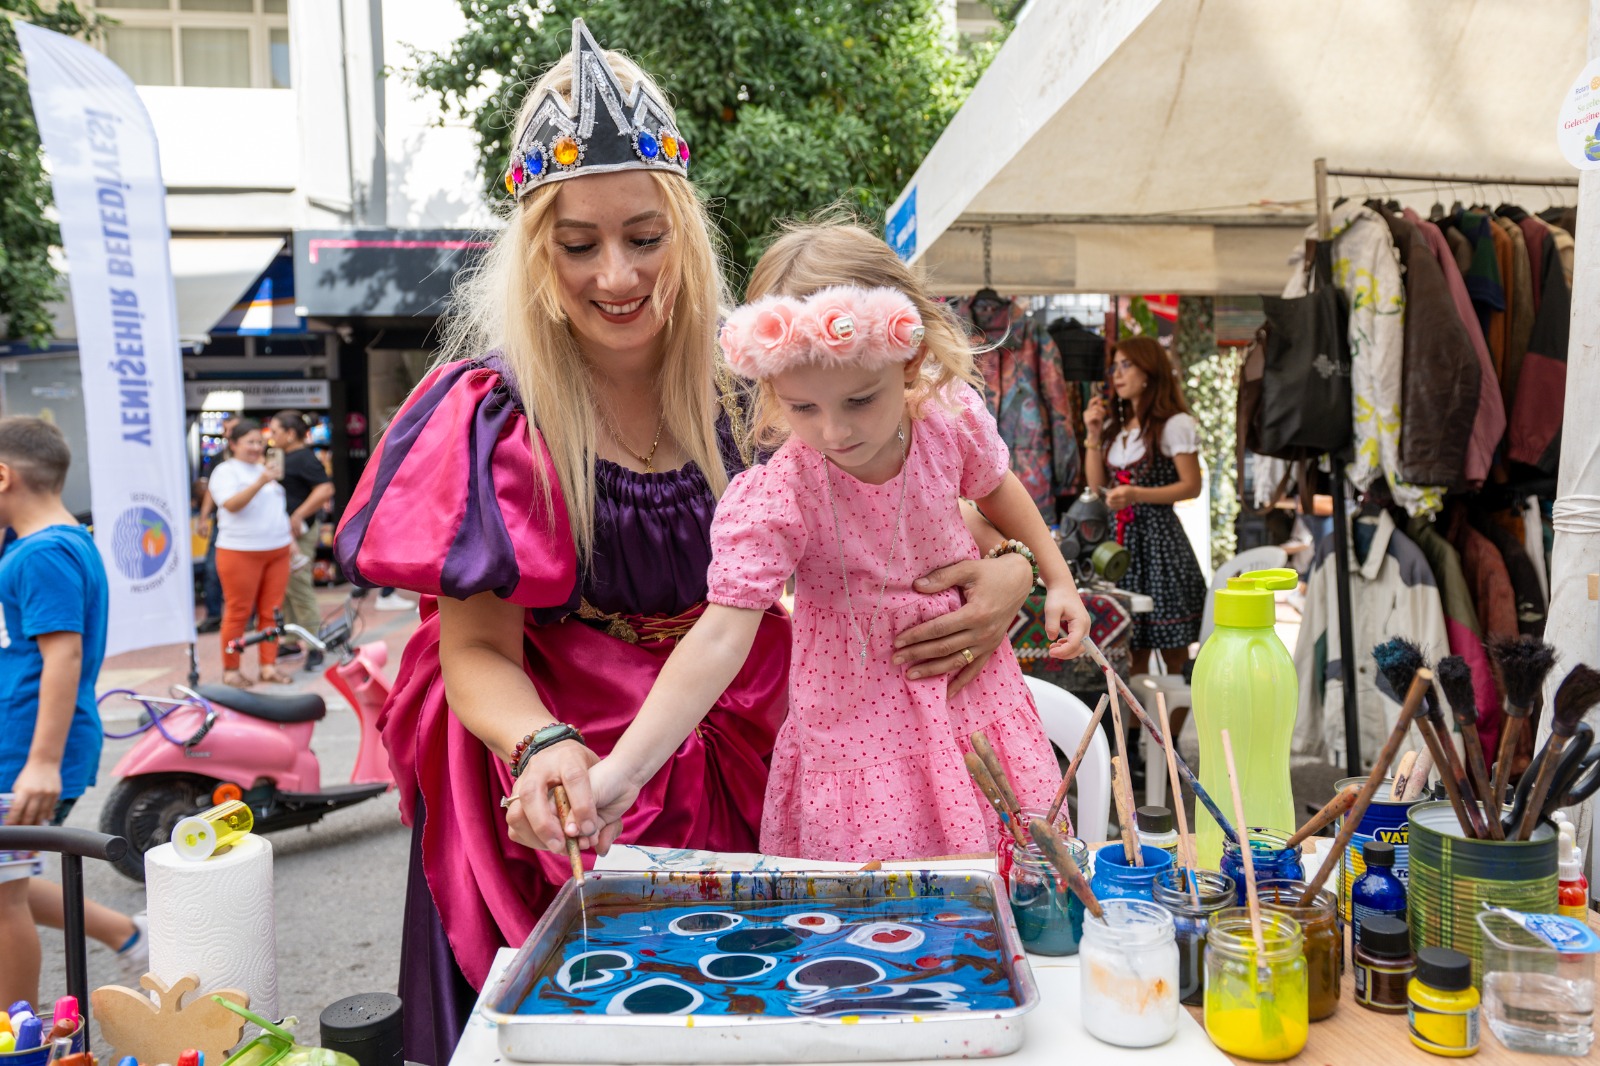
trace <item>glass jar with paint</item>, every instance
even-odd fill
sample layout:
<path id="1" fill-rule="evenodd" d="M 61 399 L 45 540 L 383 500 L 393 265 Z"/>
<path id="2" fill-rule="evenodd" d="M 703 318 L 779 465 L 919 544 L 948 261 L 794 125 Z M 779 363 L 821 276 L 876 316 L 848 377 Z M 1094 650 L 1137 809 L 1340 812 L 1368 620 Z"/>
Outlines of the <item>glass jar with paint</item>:
<path id="1" fill-rule="evenodd" d="M 1166 907 L 1173 914 L 1175 937 L 1179 955 L 1179 996 L 1184 1004 L 1198 1006 L 1203 1002 L 1204 976 L 1204 951 L 1210 920 L 1219 910 L 1235 906 L 1235 887 L 1231 878 L 1218 872 L 1197 870 L 1193 872 L 1194 885 L 1191 893 L 1188 872 L 1173 867 L 1157 877 L 1153 885 L 1154 901 Z"/>
<path id="2" fill-rule="evenodd" d="M 1102 899 L 1104 917 L 1085 916 L 1080 947 L 1081 975 L 1081 1015 L 1088 1033 L 1109 1044 L 1126 1047 L 1148 1047 L 1166 1042 L 1175 1034 L 1178 1020 L 1178 957 L 1172 915 L 1162 906 L 1140 899 Z"/>
<path id="3" fill-rule="evenodd" d="M 1251 845 L 1256 884 L 1276 880 L 1299 880 L 1305 877 L 1300 847 L 1286 848 L 1290 834 L 1259 827 L 1249 829 L 1248 835 Z M 1221 871 L 1233 879 L 1236 886 L 1236 904 L 1243 907 L 1246 901 L 1245 871 L 1238 843 L 1224 841 Z"/>
<path id="4" fill-rule="evenodd" d="M 1308 971 L 1308 1008 L 1310 1021 L 1318 1021 L 1331 1016 L 1338 1009 L 1343 955 L 1343 936 L 1337 913 L 1337 897 L 1331 889 L 1320 890 L 1310 905 L 1301 906 L 1300 900 L 1308 886 L 1303 880 L 1259 882 L 1258 893 L 1262 909 L 1288 915 L 1299 923 Z"/>
<path id="5" fill-rule="evenodd" d="M 1147 845 L 1139 845 L 1144 866 L 1135 866 L 1128 862 L 1124 849 L 1116 840 L 1096 850 L 1091 888 L 1096 897 L 1102 900 L 1113 899 L 1140 899 L 1153 902 L 1153 881 L 1173 866 L 1173 856 L 1162 849 Z"/>
<path id="6" fill-rule="evenodd" d="M 1006 877 L 1011 912 L 1024 948 L 1028 953 L 1051 956 L 1073 955 L 1078 952 L 1085 912 L 1082 903 L 1060 878 L 1053 866 L 1033 843 L 1024 848 L 1014 843 L 1002 860 L 1002 873 Z M 1089 848 L 1083 841 L 1069 837 L 1067 844 L 1069 853 L 1081 870 L 1089 870 Z"/>
<path id="7" fill-rule="evenodd" d="M 1204 997 L 1204 1024 L 1209 1037 L 1224 1053 L 1257 1061 L 1281 1061 L 1297 1055 L 1305 1046 L 1309 1034 L 1307 969 L 1299 923 L 1286 914 L 1264 911 L 1261 915 L 1263 950 L 1258 957 L 1247 909 L 1232 906 L 1212 916 L 1205 952 L 1206 982 Z"/>

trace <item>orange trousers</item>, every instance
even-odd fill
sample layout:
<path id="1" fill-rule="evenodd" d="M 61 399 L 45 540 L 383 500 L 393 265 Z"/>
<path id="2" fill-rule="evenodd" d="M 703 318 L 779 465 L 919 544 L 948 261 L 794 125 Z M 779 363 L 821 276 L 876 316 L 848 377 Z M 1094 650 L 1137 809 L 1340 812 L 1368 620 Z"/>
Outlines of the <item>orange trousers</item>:
<path id="1" fill-rule="evenodd" d="M 239 670 L 241 655 L 228 652 L 229 642 L 244 636 L 252 613 L 256 616 L 258 628 L 274 625 L 275 612 L 281 608 L 290 573 L 290 545 L 281 548 L 263 551 L 244 551 L 217 547 L 216 566 L 223 592 L 223 613 L 220 632 L 224 670 Z M 264 666 L 276 663 L 277 644 L 269 641 L 258 644 L 260 663 Z"/>

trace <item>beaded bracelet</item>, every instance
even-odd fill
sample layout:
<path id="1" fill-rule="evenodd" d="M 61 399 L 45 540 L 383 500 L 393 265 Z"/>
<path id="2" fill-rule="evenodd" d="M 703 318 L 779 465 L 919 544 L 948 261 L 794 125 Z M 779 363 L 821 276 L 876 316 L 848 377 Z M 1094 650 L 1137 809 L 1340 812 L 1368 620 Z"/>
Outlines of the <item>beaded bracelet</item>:
<path id="1" fill-rule="evenodd" d="M 1045 587 L 1044 583 L 1040 576 L 1037 561 L 1034 553 L 1025 543 L 1014 539 L 1007 539 L 987 553 L 986 558 L 995 559 L 1005 554 L 1015 553 L 1020 555 L 1028 561 L 1033 571 L 1034 586 L 1041 588 Z"/>
<path id="2" fill-rule="evenodd" d="M 532 756 L 552 745 L 569 740 L 575 740 L 581 744 L 585 743 L 583 736 L 577 728 L 564 723 L 555 723 L 528 734 L 523 737 L 514 748 L 509 759 L 511 775 L 514 779 L 520 776 Z"/>

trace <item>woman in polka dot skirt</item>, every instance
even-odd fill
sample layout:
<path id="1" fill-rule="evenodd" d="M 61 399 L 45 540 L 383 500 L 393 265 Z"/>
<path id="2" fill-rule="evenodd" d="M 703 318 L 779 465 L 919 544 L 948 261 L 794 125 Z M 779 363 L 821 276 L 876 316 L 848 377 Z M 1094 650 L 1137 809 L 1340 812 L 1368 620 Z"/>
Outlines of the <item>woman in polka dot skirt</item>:
<path id="1" fill-rule="evenodd" d="M 1068 568 L 1027 491 L 1009 470 L 1007 450 L 977 392 L 971 350 L 961 330 L 882 241 L 855 225 L 794 227 L 770 248 L 751 275 L 751 303 L 733 313 L 720 340 L 733 371 L 758 382 L 756 430 L 775 455 L 732 480 L 713 521 L 707 611 L 675 650 L 633 724 L 590 777 L 604 820 L 620 819 L 638 783 L 650 778 L 739 672 L 762 667 L 745 661 L 762 612 L 777 601 L 791 573 L 797 577 L 789 714 L 775 745 L 760 832 L 764 853 L 847 861 L 924 857 L 995 849 L 1000 827 L 963 767 L 971 733 L 982 730 L 994 745 L 1024 806 L 1046 806 L 1060 774 L 1010 646 L 1004 643 L 963 687 L 900 663 L 894 635 L 951 609 L 959 594 L 918 592 L 916 575 L 980 554 L 959 500 L 973 499 L 985 519 L 969 517 L 994 550 L 1035 564 L 1047 594 L 1046 624 L 1060 657 L 1075 656 L 1089 623 Z"/>
<path id="2" fill-rule="evenodd" d="M 1117 343 L 1108 376 L 1116 399 L 1110 406 L 1098 395 L 1084 412 L 1087 435 L 1085 471 L 1090 486 L 1104 491 L 1107 504 L 1116 515 L 1116 536 L 1131 554 L 1131 565 L 1120 586 L 1153 597 L 1154 610 L 1134 615 L 1130 638 L 1133 672 L 1147 673 L 1152 650 L 1158 650 L 1169 674 L 1182 673 L 1191 643 L 1197 642 L 1208 584 L 1172 505 L 1197 497 L 1201 486 L 1198 426 L 1189 411 L 1169 355 L 1154 338 L 1132 337 Z M 1180 733 L 1188 708 L 1177 708 L 1172 717 L 1173 735 Z"/>

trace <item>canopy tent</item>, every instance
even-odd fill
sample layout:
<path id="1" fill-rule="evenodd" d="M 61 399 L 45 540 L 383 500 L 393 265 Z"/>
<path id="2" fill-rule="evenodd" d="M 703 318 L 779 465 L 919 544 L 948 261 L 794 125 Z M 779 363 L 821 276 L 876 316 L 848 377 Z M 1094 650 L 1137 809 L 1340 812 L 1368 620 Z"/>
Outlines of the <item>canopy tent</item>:
<path id="1" fill-rule="evenodd" d="M 1557 105 L 1584 64 L 1586 0 L 1406 0 L 1319 0 L 1314 4 L 1261 0 L 1054 0 L 1034 3 L 889 212 L 888 235 L 902 255 L 925 265 L 941 291 L 969 294 L 985 282 L 985 232 L 990 237 L 992 286 L 1009 294 L 1093 292 L 1261 293 L 1283 289 L 1287 257 L 1312 219 L 1312 161 L 1320 155 L 1337 167 L 1471 175 L 1572 176 L 1555 143 Z M 1424 187 L 1423 213 L 1435 195 Z"/>

